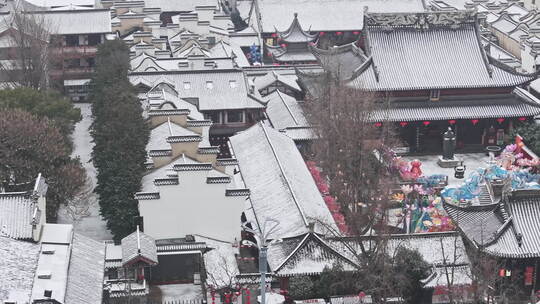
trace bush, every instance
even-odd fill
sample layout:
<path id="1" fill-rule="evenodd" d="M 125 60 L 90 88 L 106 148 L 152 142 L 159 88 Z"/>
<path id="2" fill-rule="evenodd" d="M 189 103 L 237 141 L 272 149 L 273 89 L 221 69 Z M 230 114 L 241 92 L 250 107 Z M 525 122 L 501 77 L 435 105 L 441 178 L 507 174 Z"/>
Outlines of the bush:
<path id="1" fill-rule="evenodd" d="M 300 277 L 292 277 L 289 282 L 289 296 L 295 300 L 310 299 L 315 297 L 314 287 L 315 287 L 312 279 L 308 276 L 302 276 Z"/>

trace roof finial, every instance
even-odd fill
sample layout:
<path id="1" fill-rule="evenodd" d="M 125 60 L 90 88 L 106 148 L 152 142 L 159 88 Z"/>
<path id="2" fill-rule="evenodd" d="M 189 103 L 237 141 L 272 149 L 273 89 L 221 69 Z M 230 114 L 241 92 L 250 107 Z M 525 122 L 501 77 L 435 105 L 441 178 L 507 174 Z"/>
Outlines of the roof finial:
<path id="1" fill-rule="evenodd" d="M 294 14 L 294 18 L 296 19 L 298 15 L 298 14 L 296 11 Z"/>

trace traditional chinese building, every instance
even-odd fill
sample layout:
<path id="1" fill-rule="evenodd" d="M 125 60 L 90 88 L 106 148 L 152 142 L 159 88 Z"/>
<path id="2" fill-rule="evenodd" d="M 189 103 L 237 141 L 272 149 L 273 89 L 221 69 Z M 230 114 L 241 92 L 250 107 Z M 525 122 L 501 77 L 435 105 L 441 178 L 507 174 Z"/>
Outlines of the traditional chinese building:
<path id="1" fill-rule="evenodd" d="M 321 64 L 335 75 L 339 68 L 339 78 L 352 87 L 372 93 L 378 104 L 384 104 L 385 109 L 377 110 L 373 113 L 373 122 L 378 126 L 387 123 L 394 124 L 398 129 L 404 144 L 411 151 L 438 151 L 442 144 L 442 134 L 450 125 L 457 135 L 457 149 L 478 149 L 486 145 L 501 145 L 508 131 L 515 125 L 531 119 L 540 112 L 540 101 L 521 87 L 534 79 L 533 75 L 520 73 L 489 56 L 481 45 L 477 16 L 470 11 L 444 13 L 384 14 L 367 14 L 365 18 L 366 25 L 360 42 L 361 50 L 354 46 L 333 51 L 313 50 Z M 310 88 L 309 77 L 304 77 L 304 86 Z"/>
<path id="2" fill-rule="evenodd" d="M 237 163 L 235 159 L 225 158 L 218 158 L 219 147 L 211 144 L 209 140 L 209 132 L 212 122 L 203 118 L 203 114 L 197 111 L 196 106 L 180 98 L 173 84 L 164 78 L 147 93 L 143 103 L 151 130 L 147 150 L 147 173 L 143 178 L 141 191 L 136 194 L 140 215 L 141 227 L 147 235 L 157 240 L 184 237 L 189 234 L 198 234 L 231 242 L 240 236 L 240 218 L 244 208 L 244 202 L 250 191 L 234 177 L 234 169 Z"/>
<path id="3" fill-rule="evenodd" d="M 267 55 L 266 58 L 270 61 L 278 64 L 315 63 L 315 58 L 309 49 L 309 44 L 314 43 L 317 38 L 317 34 L 311 34 L 303 30 L 298 20 L 298 14 L 295 12 L 293 21 L 287 29 L 283 31 L 277 31 L 277 33 L 272 34 L 273 39 L 268 39 L 267 42 L 271 41 L 277 44 L 270 44 L 266 44 Z"/>
<path id="4" fill-rule="evenodd" d="M 539 189 L 512 190 L 501 197 L 495 196 L 488 184 L 490 194 L 478 203 L 467 206 L 459 206 L 448 203 L 444 206 L 446 210 L 458 227 L 472 249 L 493 259 L 500 268 L 492 270 L 491 276 L 500 276 L 499 286 L 494 286 L 496 291 L 503 290 L 503 286 L 511 282 L 515 288 L 512 294 L 507 294 L 514 300 L 520 300 L 530 299 L 530 295 L 539 289 L 538 263 L 540 256 L 540 244 L 538 238 L 540 230 L 540 193 Z"/>

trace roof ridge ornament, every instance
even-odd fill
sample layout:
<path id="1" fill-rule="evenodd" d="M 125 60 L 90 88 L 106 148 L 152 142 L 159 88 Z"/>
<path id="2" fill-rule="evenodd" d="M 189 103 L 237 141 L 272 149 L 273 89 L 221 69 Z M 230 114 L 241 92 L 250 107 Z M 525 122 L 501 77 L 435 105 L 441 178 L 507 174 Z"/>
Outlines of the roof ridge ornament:
<path id="1" fill-rule="evenodd" d="M 443 27 L 458 28 L 462 25 L 476 22 L 477 14 L 474 10 L 465 10 L 463 11 L 441 12 L 398 13 L 394 13 L 390 14 L 386 13 L 365 13 L 365 23 L 369 26 L 379 26 L 391 30 L 396 27 L 413 27 L 422 30 L 426 30 L 432 27 L 442 26 Z"/>

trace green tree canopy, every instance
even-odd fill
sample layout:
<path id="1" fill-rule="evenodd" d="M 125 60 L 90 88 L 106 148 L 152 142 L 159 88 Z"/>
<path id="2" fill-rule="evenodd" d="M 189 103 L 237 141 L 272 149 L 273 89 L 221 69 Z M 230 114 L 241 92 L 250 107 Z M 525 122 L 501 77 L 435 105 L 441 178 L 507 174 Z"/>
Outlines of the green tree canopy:
<path id="1" fill-rule="evenodd" d="M 94 164 L 97 170 L 97 185 L 95 192 L 99 194 L 100 204 L 100 212 L 107 222 L 107 226 L 117 241 L 135 230 L 135 220 L 138 215 L 138 207 L 133 195 L 140 190 L 142 177 L 145 173 L 146 150 L 149 134 L 149 129 L 142 116 L 142 109 L 138 99 L 136 90 L 129 81 L 127 76 L 129 65 L 129 48 L 121 41 L 115 40 L 106 42 L 98 47 L 96 74 L 92 80 L 92 91 L 90 97 L 94 119 L 91 132 L 95 144 L 92 154 Z"/>
<path id="2" fill-rule="evenodd" d="M 39 117 L 46 117 L 53 121 L 56 126 L 58 126 L 61 132 L 64 136 L 68 136 L 73 129 L 75 123 L 81 120 L 80 110 L 74 107 L 70 101 L 57 92 L 53 91 L 39 91 L 34 89 L 20 87 L 22 88 L 0 90 L 0 109 L 20 109 L 36 115 Z"/>
<path id="3" fill-rule="evenodd" d="M 519 134 L 523 139 L 526 144 L 532 151 L 538 155 L 540 155 L 540 124 L 533 122 L 528 122 L 517 125 L 513 132 L 512 137 Z"/>

